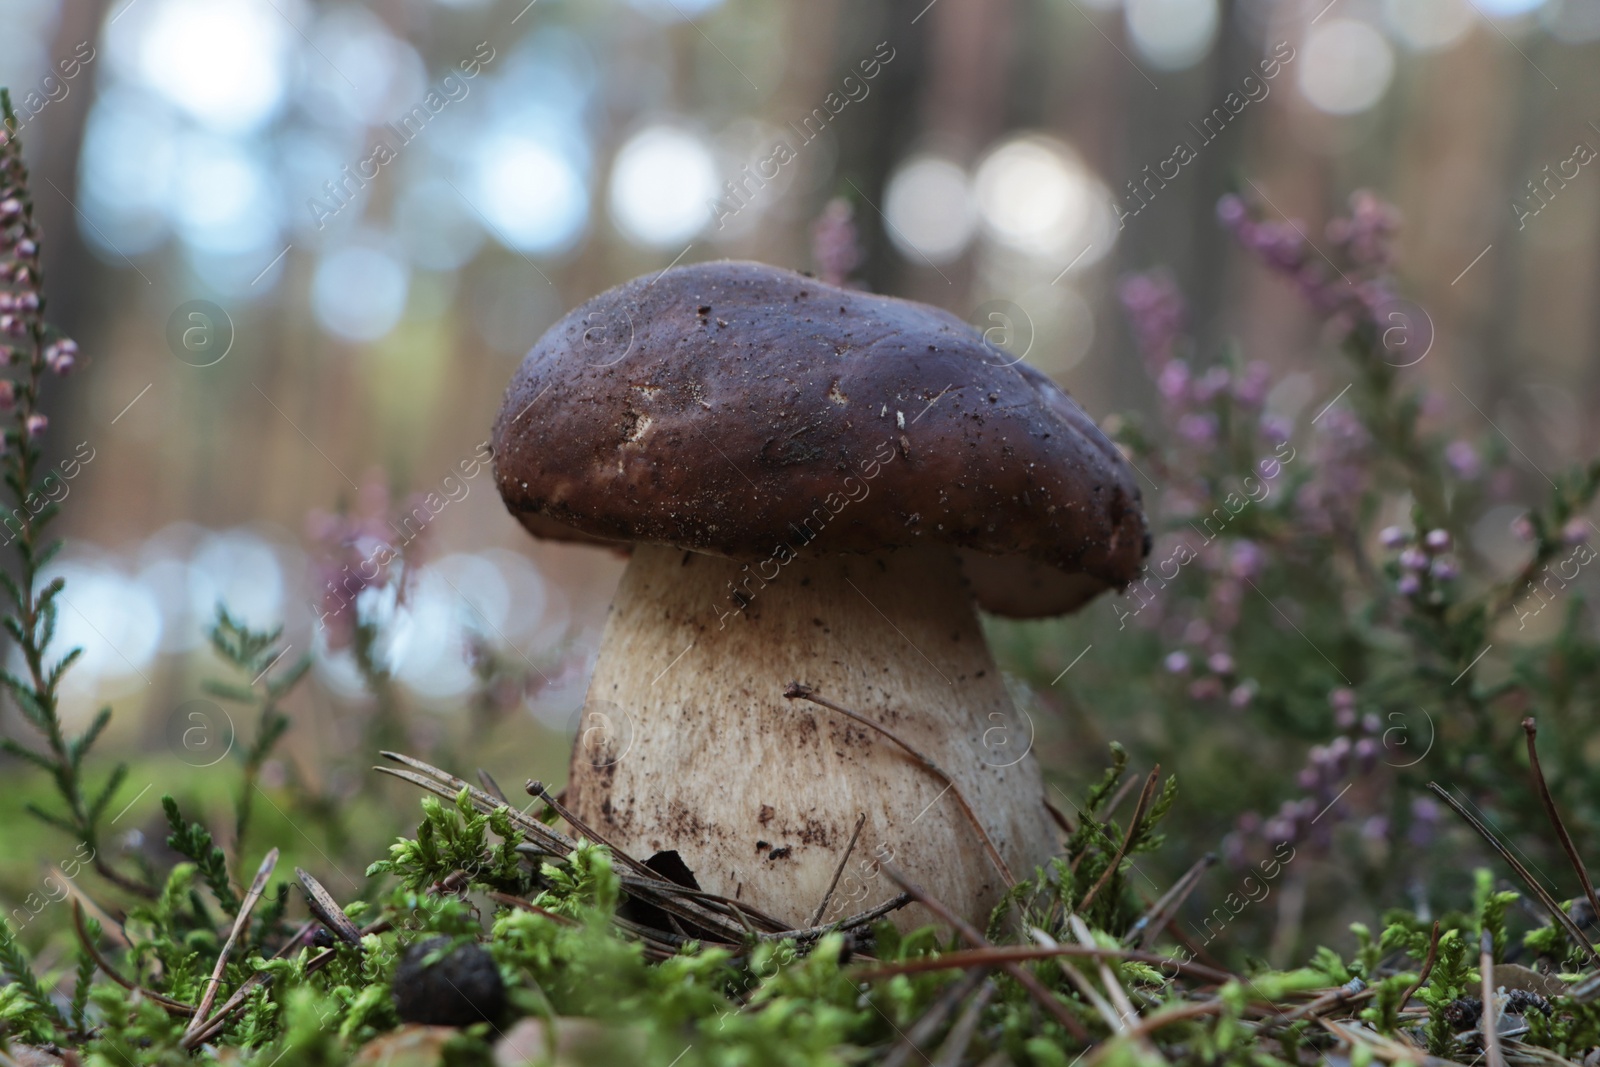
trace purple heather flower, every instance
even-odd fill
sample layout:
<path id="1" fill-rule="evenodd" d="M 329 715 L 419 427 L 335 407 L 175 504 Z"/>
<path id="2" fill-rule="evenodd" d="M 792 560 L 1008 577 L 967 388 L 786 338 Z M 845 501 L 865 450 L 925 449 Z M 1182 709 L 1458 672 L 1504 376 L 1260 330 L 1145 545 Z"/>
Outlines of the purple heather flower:
<path id="1" fill-rule="evenodd" d="M 1458 478 L 1469 481 L 1476 479 L 1481 472 L 1481 462 L 1476 449 L 1470 442 L 1459 440 L 1447 445 L 1444 455 L 1447 464 Z"/>
<path id="2" fill-rule="evenodd" d="M 1231 832 L 1223 836 L 1221 844 L 1221 850 L 1225 861 L 1232 869 L 1241 869 L 1248 865 L 1248 857 L 1246 849 L 1246 843 L 1242 835 L 1238 833 Z"/>
<path id="3" fill-rule="evenodd" d="M 1440 553 L 1448 551 L 1452 544 L 1452 538 L 1449 532 L 1443 529 L 1435 529 L 1428 532 L 1424 538 L 1424 546 L 1430 553 Z"/>
<path id="4" fill-rule="evenodd" d="M 1162 269 L 1145 273 L 1128 275 L 1119 283 L 1118 294 L 1141 352 L 1153 366 L 1163 366 L 1172 356 L 1173 349 L 1187 326 L 1187 306 L 1171 274 Z"/>
<path id="5" fill-rule="evenodd" d="M 1371 737 L 1365 737 L 1356 742 L 1353 751 L 1356 762 L 1363 773 L 1370 773 L 1374 767 L 1381 748 L 1377 740 Z"/>
<path id="6" fill-rule="evenodd" d="M 1421 582 L 1415 574 L 1408 573 L 1402 576 L 1397 583 L 1397 590 L 1401 595 L 1409 597 L 1417 595 L 1421 590 Z"/>
<path id="7" fill-rule="evenodd" d="M 1356 706 L 1357 696 L 1354 690 L 1348 687 L 1337 687 L 1329 692 L 1329 702 L 1335 709 L 1352 709 Z"/>
<path id="8" fill-rule="evenodd" d="M 1246 579 L 1254 578 L 1262 572 L 1266 561 L 1266 555 L 1256 542 L 1249 540 L 1240 540 L 1233 545 L 1229 561 L 1229 571 L 1236 577 Z"/>
<path id="9" fill-rule="evenodd" d="M 1257 360 L 1249 364 L 1235 386 L 1234 396 L 1240 403 L 1254 407 L 1263 403 L 1271 384 L 1271 369 L 1265 362 Z"/>
<path id="10" fill-rule="evenodd" d="M 1349 729 L 1356 724 L 1358 716 L 1354 708 L 1350 707 L 1341 707 L 1336 709 L 1334 717 L 1335 724 L 1341 729 Z"/>
<path id="11" fill-rule="evenodd" d="M 39 248 L 38 243 L 30 238 L 23 238 L 17 242 L 15 249 L 15 253 L 18 258 L 25 259 L 30 259 L 38 255 Z"/>
<path id="12" fill-rule="evenodd" d="M 1217 433 L 1217 420 L 1215 415 L 1208 413 L 1190 413 L 1182 416 L 1178 421 L 1177 430 L 1180 436 L 1196 445 L 1210 445 L 1215 441 Z"/>
<path id="13" fill-rule="evenodd" d="M 10 411 L 14 406 L 16 399 L 15 384 L 11 379 L 0 379 L 0 410 Z"/>
<path id="14" fill-rule="evenodd" d="M 1256 686 L 1251 680 L 1240 684 L 1230 691 L 1228 699 L 1232 707 L 1242 709 L 1248 706 L 1252 701 L 1256 691 Z"/>
<path id="15" fill-rule="evenodd" d="M 1512 520 L 1510 527 L 1512 534 L 1518 539 L 1525 542 L 1532 542 L 1536 536 L 1536 530 L 1530 518 L 1526 513 Z"/>
<path id="16" fill-rule="evenodd" d="M 49 422 L 48 417 L 41 413 L 34 413 L 27 416 L 25 423 L 25 432 L 29 438 L 36 439 L 42 436 L 48 427 Z"/>
<path id="17" fill-rule="evenodd" d="M 51 343 L 45 350 L 45 360 L 52 371 L 61 377 L 69 373 L 74 366 L 78 349 L 77 343 L 69 338 L 62 338 Z"/>
<path id="18" fill-rule="evenodd" d="M 812 240 L 813 256 L 821 280 L 836 286 L 843 286 L 862 260 L 857 231 L 853 218 L 853 205 L 843 197 L 830 200 L 812 227 Z"/>
<path id="19" fill-rule="evenodd" d="M 1371 735 L 1375 735 L 1379 734 L 1382 727 L 1382 721 L 1376 713 L 1370 712 L 1364 715 L 1361 720 L 1361 726 L 1364 732 Z"/>
<path id="20" fill-rule="evenodd" d="M 1213 700 L 1222 696 L 1224 688 L 1221 680 L 1214 676 L 1207 676 L 1196 680 L 1189 686 L 1189 696 L 1196 701 Z"/>
<path id="21" fill-rule="evenodd" d="M 1448 582 L 1457 577 L 1459 573 L 1458 568 L 1454 561 L 1448 558 L 1441 557 L 1434 560 L 1429 569 L 1433 578 L 1442 582 Z"/>
<path id="22" fill-rule="evenodd" d="M 1194 395 L 1197 403 L 1208 404 L 1227 389 L 1230 383 L 1231 375 L 1227 368 L 1219 366 L 1212 366 L 1194 384 Z"/>
<path id="23" fill-rule="evenodd" d="M 1207 666 L 1213 673 L 1224 676 L 1232 674 L 1235 668 L 1235 663 L 1233 659 L 1228 653 L 1219 651 L 1211 654 L 1207 660 Z"/>
<path id="24" fill-rule="evenodd" d="M 1408 539 L 1408 535 L 1405 530 L 1398 526 L 1392 525 L 1383 529 L 1379 536 L 1380 544 L 1384 547 L 1390 549 L 1398 548 L 1406 543 Z"/>
<path id="25" fill-rule="evenodd" d="M 1190 664 L 1189 656 L 1179 649 L 1168 654 L 1163 661 L 1165 670 L 1174 674 L 1181 674 L 1188 671 Z"/>
<path id="26" fill-rule="evenodd" d="M 1369 841 L 1380 842 L 1387 840 L 1389 832 L 1389 823 L 1386 817 L 1379 815 L 1374 815 L 1365 820 L 1362 825 L 1360 832 L 1361 837 Z"/>
<path id="27" fill-rule="evenodd" d="M 13 221 L 21 216 L 23 206 L 21 200 L 14 196 L 10 196 L 0 201 L 0 222 L 8 223 Z"/>
<path id="28" fill-rule="evenodd" d="M 1570 520 L 1562 527 L 1562 540 L 1569 545 L 1577 545 L 1582 544 L 1588 540 L 1591 530 L 1591 526 L 1588 520 L 1580 516 Z"/>
<path id="29" fill-rule="evenodd" d="M 1400 566 L 1408 571 L 1421 572 L 1429 567 L 1429 555 L 1420 548 L 1413 546 L 1404 550 L 1399 557 Z"/>
<path id="30" fill-rule="evenodd" d="M 1426 797 L 1417 797 L 1412 800 L 1411 807 L 1412 824 L 1408 834 L 1408 839 L 1411 844 L 1418 847 L 1424 847 L 1432 842 L 1442 816 L 1442 810 L 1436 802 Z"/>
<path id="31" fill-rule="evenodd" d="M 1219 199 L 1216 208 L 1217 217 L 1224 226 L 1230 229 L 1238 229 L 1248 218 L 1248 210 L 1240 197 L 1231 193 L 1225 195 Z"/>
<path id="32" fill-rule="evenodd" d="M 1182 403 L 1187 397 L 1190 379 L 1189 370 L 1186 362 L 1180 359 L 1172 359 L 1163 366 L 1157 377 L 1157 387 L 1163 398 L 1171 404 L 1176 405 Z"/>
<path id="33" fill-rule="evenodd" d="M 1394 206 L 1384 202 L 1369 190 L 1358 190 L 1350 196 L 1351 213 L 1343 237 L 1335 242 L 1346 246 L 1352 258 L 1361 266 L 1386 267 L 1392 262 L 1391 240 L 1399 228 L 1401 220 L 1400 213 Z"/>
<path id="34" fill-rule="evenodd" d="M 1270 843 L 1292 843 L 1297 836 L 1293 821 L 1278 817 L 1274 817 L 1265 824 L 1262 831 L 1263 838 Z"/>
<path id="35" fill-rule="evenodd" d="M 1273 443 L 1280 444 L 1288 441 L 1292 435 L 1293 427 L 1291 421 L 1281 416 L 1273 415 L 1267 415 L 1262 418 L 1260 424 L 1260 433 L 1263 438 Z"/>
<path id="36" fill-rule="evenodd" d="M 0 335 L 16 337 L 23 337 L 26 332 L 26 323 L 23 316 L 13 313 L 0 314 Z"/>
<path id="37" fill-rule="evenodd" d="M 412 534 L 392 520 L 389 489 L 379 475 L 370 475 L 360 489 L 351 513 L 340 516 L 313 510 L 306 518 L 307 535 L 314 543 L 312 575 L 320 596 L 319 629 L 327 627 L 326 646 L 334 651 L 348 646 L 354 636 L 364 590 L 397 586 L 397 596 L 403 599 L 428 532 L 426 525 Z M 419 503 L 414 498 L 400 505 L 400 515 L 414 514 Z"/>
<path id="38" fill-rule="evenodd" d="M 1314 767 L 1304 767 L 1298 772 L 1296 781 L 1301 788 L 1308 791 L 1315 790 L 1322 782 L 1322 776 Z"/>

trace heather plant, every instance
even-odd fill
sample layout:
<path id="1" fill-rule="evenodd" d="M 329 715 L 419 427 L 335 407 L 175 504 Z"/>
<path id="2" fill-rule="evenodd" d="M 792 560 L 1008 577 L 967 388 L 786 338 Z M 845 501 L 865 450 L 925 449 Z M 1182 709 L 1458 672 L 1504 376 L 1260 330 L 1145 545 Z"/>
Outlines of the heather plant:
<path id="1" fill-rule="evenodd" d="M 1225 859 L 1241 870 L 1283 843 L 1341 861 L 1318 869 L 1311 914 L 1332 914 L 1340 898 L 1453 901 L 1434 850 L 1441 808 L 1421 787 L 1435 777 L 1491 812 L 1493 822 L 1518 842 L 1549 842 L 1543 809 L 1522 783 L 1522 717 L 1534 714 L 1544 732 L 1555 797 L 1576 816 L 1579 851 L 1592 851 L 1600 788 L 1583 755 L 1600 668 L 1593 615 L 1575 580 L 1593 553 L 1586 513 L 1600 484 L 1600 462 L 1532 477 L 1511 463 L 1517 449 L 1475 410 L 1465 431 L 1448 428 L 1424 374 L 1425 359 L 1439 360 L 1426 310 L 1400 297 L 1393 246 L 1400 216 L 1370 193 L 1360 191 L 1315 241 L 1300 220 L 1271 221 L 1237 195 L 1222 198 L 1216 216 L 1238 245 L 1310 306 L 1322 323 L 1312 377 L 1320 390 L 1296 404 L 1268 365 L 1229 343 L 1206 349 L 1190 334 L 1186 304 L 1171 275 L 1160 269 L 1124 278 L 1119 295 L 1152 383 L 1160 418 L 1119 417 L 1107 423 L 1145 480 L 1155 539 L 1146 572 L 1123 595 L 1046 637 L 1013 636 L 1039 694 L 1089 639 L 1095 648 L 1055 691 L 1069 712 L 1106 713 L 1105 732 L 1128 741 L 1138 758 L 1184 766 L 1189 806 L 1178 816 L 1187 840 L 1219 842 Z M 1528 546 L 1521 564 L 1506 572 L 1476 548 L 1471 533 L 1489 507 L 1518 501 L 1526 508 L 1512 531 Z M 1279 950 L 1296 936 L 1291 912 Z M 1527 626 L 1548 605 L 1544 626 Z"/>
<path id="2" fill-rule="evenodd" d="M 0 465 L 11 500 L 4 526 L 15 561 L 15 572 L 0 571 L 0 583 L 9 604 L 1 621 L 17 650 L 21 671 L 0 670 L 0 684 L 42 743 L 42 748 L 0 738 L 0 749 L 48 774 L 60 801 L 55 808 L 29 803 L 28 812 L 73 838 L 77 864 L 88 864 L 121 889 L 146 897 L 156 892 L 146 877 L 114 866 L 106 856 L 102 837 L 105 816 L 127 773 L 120 763 L 95 784 L 84 762 L 110 720 L 111 710 L 103 707 L 76 736 L 62 717 L 59 697 L 62 678 L 81 654 L 81 648 L 59 653 L 52 645 L 60 609 L 61 579 L 43 582 L 42 573 L 63 545 L 46 534 L 59 509 L 49 484 L 62 476 L 44 465 L 43 439 L 50 424 L 41 404 L 47 379 L 68 374 L 78 360 L 77 344 L 46 322 L 39 232 L 9 94 L 0 89 L 0 368 L 0 408 L 5 428 L 0 438 Z"/>

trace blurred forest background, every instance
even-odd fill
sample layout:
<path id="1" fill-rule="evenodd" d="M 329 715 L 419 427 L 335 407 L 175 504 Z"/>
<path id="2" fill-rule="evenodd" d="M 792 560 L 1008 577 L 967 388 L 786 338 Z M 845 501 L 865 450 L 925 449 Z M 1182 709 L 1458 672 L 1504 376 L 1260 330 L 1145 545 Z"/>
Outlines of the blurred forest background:
<path id="1" fill-rule="evenodd" d="M 1310 312 L 1217 225 L 1218 197 L 1240 191 L 1270 217 L 1300 219 L 1314 242 L 1359 187 L 1399 206 L 1398 277 L 1432 322 L 1431 355 L 1411 370 L 1433 424 L 1499 440 L 1508 472 L 1465 533 L 1472 552 L 1509 571 L 1521 550 L 1511 528 L 1545 471 L 1596 452 L 1600 178 L 1577 147 L 1600 142 L 1600 4 L 1592 0 L 839 0 L 389 0 L 370 4 L 259 0 L 0 0 L 0 83 L 13 87 L 41 214 L 50 316 L 81 343 L 80 374 L 54 387 L 49 460 L 91 453 L 63 500 L 65 604 L 58 641 L 87 649 L 65 695 L 71 722 L 115 704 L 109 743 L 133 763 L 114 828 L 120 849 L 154 848 L 165 833 L 157 797 L 167 791 L 222 812 L 237 781 L 224 756 L 254 726 L 203 700 L 200 680 L 217 673 L 203 636 L 219 602 L 258 628 L 284 622 L 292 658 L 314 651 L 317 667 L 286 708 L 294 724 L 262 774 L 257 830 L 348 895 L 391 835 L 415 824 L 415 796 L 370 781 L 375 715 L 442 766 L 559 781 L 620 560 L 585 549 L 533 543 L 503 510 L 486 468 L 464 479 L 520 357 L 561 313 L 596 291 L 670 264 L 731 256 L 814 270 L 814 225 L 835 197 L 851 203 L 864 254 L 854 278 L 871 289 L 935 303 L 988 330 L 1062 383 L 1097 420 L 1119 413 L 1159 425 L 1159 401 L 1117 300 L 1119 279 L 1164 264 L 1188 298 L 1196 346 L 1213 350 L 1228 338 L 1273 372 L 1267 412 L 1303 429 L 1348 378 Z M 994 627 L 1051 778 L 1075 795 L 1121 739 L 1141 772 L 1158 759 L 1185 789 L 1159 885 L 1236 832 L 1241 816 L 1298 797 L 1297 773 L 1350 699 L 1334 695 L 1293 732 L 1254 729 L 1240 703 L 1177 699 L 1164 713 L 1134 697 L 1116 612 L 1099 602 L 1074 621 Z M 430 492 L 447 501 L 407 551 L 408 589 L 386 612 L 378 658 L 395 683 L 375 705 L 352 652 L 315 625 L 333 540 Z M 1311 918 L 1273 905 L 1242 917 L 1227 953 L 1281 951 L 1373 909 L 1349 856 L 1425 846 L 1390 834 L 1376 808 L 1343 845 L 1293 869 Z M 24 894 L 61 842 L 19 815 L 43 783 L 7 763 L 0 900 Z M 1228 745 L 1204 744 L 1206 723 L 1231 714 Z M 1199 912 L 1230 890 L 1231 873 L 1200 890 Z M 1569 750 L 1594 775 L 1594 733 Z M 212 347 L 176 343 L 197 324 Z M 1177 143 L 1194 149 L 1172 178 Z"/>

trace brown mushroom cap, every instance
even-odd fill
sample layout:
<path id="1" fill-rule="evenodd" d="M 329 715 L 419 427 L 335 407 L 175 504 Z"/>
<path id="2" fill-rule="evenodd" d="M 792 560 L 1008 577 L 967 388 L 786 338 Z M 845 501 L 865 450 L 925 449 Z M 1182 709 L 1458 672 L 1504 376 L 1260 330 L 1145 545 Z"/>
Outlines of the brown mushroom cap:
<path id="1" fill-rule="evenodd" d="M 718 261 L 640 277 L 593 298 L 557 322 L 526 356 L 508 388 L 494 431 L 495 479 L 508 508 L 535 537 L 594 543 L 657 543 L 754 562 L 802 551 L 863 552 L 942 541 L 961 550 L 980 605 L 997 613 L 1029 618 L 1069 611 L 1108 587 L 1122 587 L 1136 575 L 1149 548 L 1139 491 L 1129 465 L 1083 411 L 1052 381 L 1026 364 L 1013 364 L 957 317 L 928 305 L 837 288 L 797 273 L 751 262 Z"/>

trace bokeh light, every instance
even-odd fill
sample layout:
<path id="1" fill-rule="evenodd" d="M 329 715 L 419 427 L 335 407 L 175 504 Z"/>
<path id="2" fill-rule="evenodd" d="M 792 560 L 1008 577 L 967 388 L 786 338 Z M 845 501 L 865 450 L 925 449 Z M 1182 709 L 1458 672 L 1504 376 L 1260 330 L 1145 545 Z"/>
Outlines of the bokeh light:
<path id="1" fill-rule="evenodd" d="M 1543 6 L 1548 0 L 1474 0 L 1475 5 L 1485 16 L 1501 18 L 1511 18 L 1527 14 L 1536 10 Z"/>
<path id="2" fill-rule="evenodd" d="M 1033 256 L 1047 259 L 1081 257 L 1080 266 L 1093 263 L 1108 253 L 1117 236 L 1110 192 L 1071 149 L 1048 137 L 1029 135 L 1008 140 L 990 151 L 978 165 L 974 185 L 979 212 L 989 234 L 1004 247 Z"/>
<path id="3" fill-rule="evenodd" d="M 1301 93 L 1315 108 L 1334 115 L 1351 115 L 1367 110 L 1383 97 L 1393 77 L 1395 61 L 1392 48 L 1380 33 L 1364 22 L 1350 19 L 1331 19 L 1311 29 L 1299 60 L 1298 82 Z"/>
<path id="4" fill-rule="evenodd" d="M 1162 70 L 1181 70 L 1192 66 L 1208 53 L 1215 39 L 1219 20 L 1217 0 L 1126 0 L 1125 13 L 1128 34 L 1140 56 L 1151 65 Z"/>
<path id="5" fill-rule="evenodd" d="M 414 263 L 426 269 L 440 271 L 456 270 L 471 260 L 485 240 L 480 218 L 442 176 L 431 176 L 407 184 L 396 205 L 395 214 L 396 231 Z"/>
<path id="6" fill-rule="evenodd" d="M 324 256 L 318 264 L 312 283 L 312 310 L 319 324 L 337 337 L 354 342 L 370 342 L 384 336 L 395 326 L 404 310 L 410 275 L 404 264 L 388 254 L 373 247 L 357 244 L 341 247 Z"/>
<path id="7" fill-rule="evenodd" d="M 226 605 L 234 618 L 257 628 L 268 628 L 283 618 L 285 603 L 285 577 L 275 546 L 246 528 L 202 534 L 195 551 L 189 573 L 189 596 L 191 617 L 207 627 L 213 622 L 219 605 Z"/>
<path id="8" fill-rule="evenodd" d="M 201 134 L 185 136 L 179 141 L 171 206 L 173 225 L 184 241 L 196 249 L 213 252 L 265 252 L 276 242 L 279 230 L 279 203 L 273 175 L 243 141 Z M 262 257 L 263 266 L 271 254 Z"/>
<path id="9" fill-rule="evenodd" d="M 87 245 L 103 257 L 120 263 L 122 255 L 138 255 L 156 248 L 167 238 L 179 155 L 178 124 L 168 107 L 136 90 L 119 85 L 100 95 L 88 117 L 79 164 L 83 214 L 78 228 Z"/>
<path id="10" fill-rule="evenodd" d="M 969 177 L 960 165 L 944 157 L 933 155 L 917 155 L 903 162 L 894 172 L 887 183 L 884 207 L 889 223 L 888 235 L 902 254 L 914 260 L 923 257 L 936 264 L 947 262 L 959 256 L 969 243 L 978 220 Z"/>
<path id="11" fill-rule="evenodd" d="M 1397 40 L 1414 51 L 1424 52 L 1445 49 L 1460 41 L 1471 29 L 1478 15 L 1467 0 L 1384 0 L 1384 22 Z"/>
<path id="12" fill-rule="evenodd" d="M 127 32 L 140 80 L 197 120 L 220 130 L 245 132 L 269 120 L 282 104 L 287 90 L 288 47 L 295 30 L 287 15 L 268 0 L 147 0 L 144 11 L 134 8 L 127 12 Z M 114 53 L 121 50 L 114 23 L 107 40 Z"/>
<path id="13" fill-rule="evenodd" d="M 376 15 L 359 7 L 338 7 L 319 19 L 312 36 L 320 62 L 309 58 L 306 70 L 315 92 L 318 105 L 325 100 L 347 119 L 370 125 L 396 121 L 422 99 L 428 87 L 423 61 L 411 45 L 391 34 Z"/>
<path id="14" fill-rule="evenodd" d="M 1570 45 L 1581 45 L 1600 40 L 1600 5 L 1587 0 L 1549 0 L 1539 11 L 1541 22 L 1557 40 Z"/>
<path id="15" fill-rule="evenodd" d="M 115 558 L 88 544 L 79 544 L 72 553 L 47 569 L 44 581 L 63 579 L 67 587 L 58 599 L 55 640 L 60 651 L 80 646 L 84 651 L 73 670 L 66 675 L 63 686 L 69 707 L 76 704 L 80 713 L 86 714 L 83 704 L 95 695 L 149 685 L 148 669 L 160 648 L 163 621 L 159 603 L 141 583 L 127 575 Z M 12 647 L 13 669 L 21 667 L 19 651 Z"/>
<path id="16" fill-rule="evenodd" d="M 721 6 L 723 0 L 628 0 L 630 7 L 664 21 L 693 20 Z"/>
<path id="17" fill-rule="evenodd" d="M 571 247 L 582 233 L 588 218 L 588 189 L 576 163 L 555 139 L 517 133 L 504 133 L 484 141 L 475 161 L 476 171 L 476 206 L 489 220 L 493 233 L 517 251 L 528 253 L 556 253 Z"/>
<path id="18" fill-rule="evenodd" d="M 618 152 L 612 168 L 609 195 L 610 216 L 624 235 L 640 244 L 661 247 L 679 244 L 697 234 L 713 218 L 709 205 L 717 196 L 718 184 L 715 159 L 702 138 L 675 125 L 657 124 L 643 129 L 628 140 Z"/>

